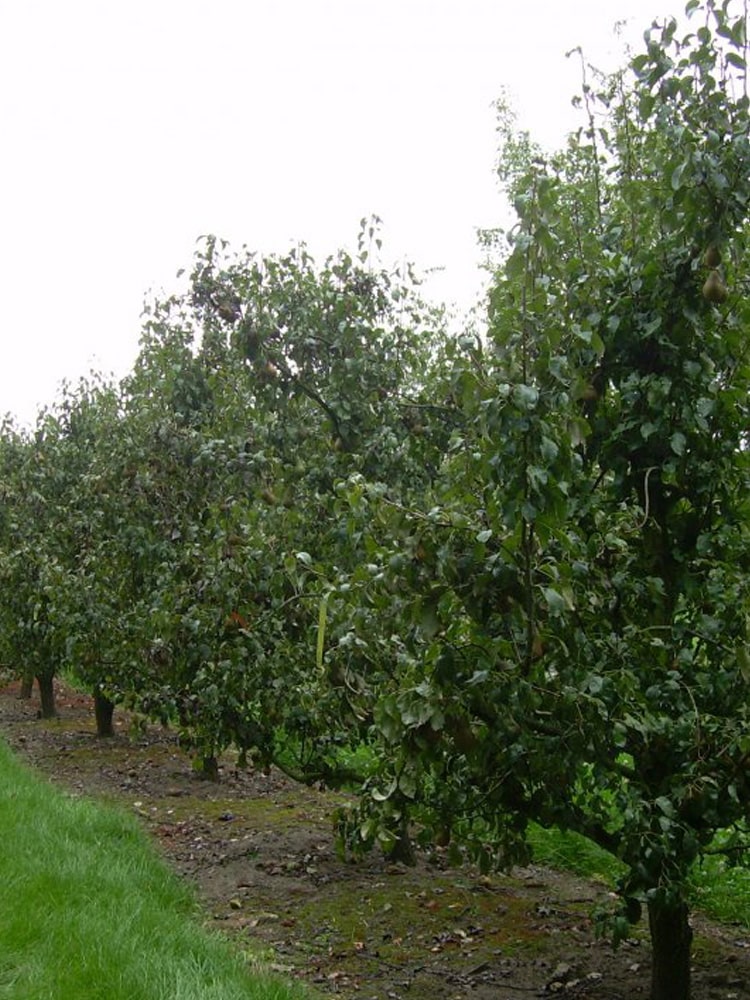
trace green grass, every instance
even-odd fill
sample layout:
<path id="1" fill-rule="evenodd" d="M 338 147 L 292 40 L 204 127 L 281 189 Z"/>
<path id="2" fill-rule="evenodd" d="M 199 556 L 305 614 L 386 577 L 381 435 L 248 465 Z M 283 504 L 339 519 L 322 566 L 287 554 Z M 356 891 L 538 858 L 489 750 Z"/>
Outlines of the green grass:
<path id="1" fill-rule="evenodd" d="M 72 666 L 66 666 L 55 675 L 63 681 L 67 687 L 79 693 L 91 694 L 91 685 L 84 682 Z"/>
<path id="2" fill-rule="evenodd" d="M 720 921 L 750 927 L 750 868 L 744 865 L 731 866 L 722 856 L 707 856 L 703 861 L 695 865 L 690 877 L 689 890 L 691 904 L 709 916 Z M 615 885 L 624 868 L 615 858 L 586 838 L 572 832 L 562 833 L 556 830 L 533 826 L 529 832 L 535 861 L 547 865 L 601 881 L 610 886 Z"/>
<path id="3" fill-rule="evenodd" d="M 193 895 L 163 864 L 134 820 L 124 814 L 60 792 L 22 766 L 0 740 L 0 1000 L 168 1000 L 303 1000 L 302 988 L 267 975 L 245 962 L 225 941 L 201 928 Z"/>
<path id="4" fill-rule="evenodd" d="M 562 832 L 554 828 L 546 829 L 532 824 L 529 830 L 529 839 L 533 852 L 534 861 L 544 865 L 598 880 L 608 885 L 614 885 L 619 877 L 625 870 L 624 866 L 608 852 L 604 850 L 585 837 L 573 832 Z"/>
<path id="5" fill-rule="evenodd" d="M 709 856 L 693 868 L 690 885 L 692 902 L 704 912 L 720 921 L 750 927 L 750 868 L 744 865 L 733 866 L 721 857 Z"/>

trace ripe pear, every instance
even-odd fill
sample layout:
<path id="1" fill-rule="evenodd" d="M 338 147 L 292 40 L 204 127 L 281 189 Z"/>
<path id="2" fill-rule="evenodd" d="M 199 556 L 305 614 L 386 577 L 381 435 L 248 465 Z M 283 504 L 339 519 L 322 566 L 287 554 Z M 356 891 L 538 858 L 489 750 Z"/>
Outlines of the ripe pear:
<path id="1" fill-rule="evenodd" d="M 728 290 L 719 273 L 716 269 L 711 269 L 702 289 L 702 293 L 705 299 L 714 304 L 721 304 L 728 298 Z"/>
<path id="2" fill-rule="evenodd" d="M 239 317 L 239 309 L 231 302 L 224 301 L 219 304 L 217 308 L 219 315 L 225 322 L 232 323 Z"/>
<path id="3" fill-rule="evenodd" d="M 600 393 L 594 384 L 590 383 L 585 385 L 581 391 L 581 399 L 587 402 L 599 401 Z"/>
<path id="4" fill-rule="evenodd" d="M 721 263 L 721 254 L 718 248 L 715 244 L 710 244 L 706 250 L 703 258 L 703 262 L 706 267 L 712 269 L 718 268 Z"/>

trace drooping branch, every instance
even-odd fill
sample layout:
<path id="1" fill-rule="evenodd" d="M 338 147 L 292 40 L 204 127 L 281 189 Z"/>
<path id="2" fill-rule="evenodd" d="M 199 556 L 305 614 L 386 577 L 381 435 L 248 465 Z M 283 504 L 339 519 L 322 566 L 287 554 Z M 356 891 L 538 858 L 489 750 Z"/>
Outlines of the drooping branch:
<path id="1" fill-rule="evenodd" d="M 319 406 L 323 410 L 330 420 L 333 426 L 335 436 L 340 438 L 343 437 L 339 417 L 331 406 L 322 398 L 318 392 L 306 383 L 301 380 L 297 375 L 293 379 L 293 383 L 304 394 Z"/>

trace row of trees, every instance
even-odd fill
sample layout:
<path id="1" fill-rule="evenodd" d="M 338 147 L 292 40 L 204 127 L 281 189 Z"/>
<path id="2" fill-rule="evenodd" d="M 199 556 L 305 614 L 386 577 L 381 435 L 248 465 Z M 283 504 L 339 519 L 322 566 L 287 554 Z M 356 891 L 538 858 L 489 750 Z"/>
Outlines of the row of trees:
<path id="1" fill-rule="evenodd" d="M 268 259 L 206 239 L 196 257 L 187 294 L 152 304 L 146 316 L 140 354 L 132 374 L 118 387 L 95 379 L 66 392 L 29 437 L 6 424 L 0 437 L 0 610 L 4 659 L 39 680 L 45 714 L 54 712 L 51 678 L 65 664 L 91 685 L 103 735 L 120 700 L 175 726 L 209 776 L 225 747 L 303 780 L 358 788 L 359 806 L 341 817 L 342 835 L 354 850 L 376 843 L 408 856 L 414 839 L 458 845 L 486 865 L 523 859 L 528 821 L 577 830 L 612 852 L 627 866 L 610 929 L 620 938 L 645 906 L 654 946 L 652 1000 L 689 997 L 691 934 L 684 888 L 691 867 L 722 830 L 726 850 L 742 848 L 749 801 L 748 448 L 747 222 L 750 181 L 745 17 L 726 3 L 690 1 L 686 28 L 671 20 L 653 27 L 627 69 L 607 79 L 587 72 L 581 100 L 585 123 L 560 154 L 546 158 L 501 108 L 501 175 L 518 220 L 510 234 L 484 234 L 486 243 L 502 249 L 490 293 L 488 335 L 448 336 L 440 312 L 422 303 L 413 276 L 374 265 L 377 227 L 364 223 L 357 255 L 338 254 L 319 268 L 303 249 Z"/>
<path id="2" fill-rule="evenodd" d="M 150 305 L 135 370 L 119 387 L 96 379 L 66 390 L 55 409 L 42 415 L 32 437 L 6 426 L 2 441 L 4 616 L 5 659 L 39 682 L 45 715 L 54 714 L 52 676 L 66 664 L 91 686 L 97 699 L 100 734 L 110 733 L 113 703 L 126 699 L 151 716 L 177 722 L 184 737 L 210 772 L 220 751 L 232 743 L 268 762 L 278 756 L 277 731 L 310 730 L 316 744 L 331 725 L 305 719 L 320 712 L 328 684 L 315 650 L 326 629 L 330 648 L 341 638 L 325 610 L 333 588 L 366 561 L 365 544 L 347 529 L 340 485 L 355 474 L 369 481 L 383 474 L 404 499 L 423 494 L 439 463 L 440 445 L 423 435 L 434 406 L 422 400 L 431 352 L 441 343 L 440 316 L 419 302 L 413 277 L 369 267 L 367 242 L 375 237 L 375 226 L 363 224 L 358 258 L 342 253 L 318 269 L 304 250 L 265 260 L 245 251 L 235 255 L 208 238 L 197 255 L 188 294 Z M 326 670 L 340 669 L 328 648 Z"/>

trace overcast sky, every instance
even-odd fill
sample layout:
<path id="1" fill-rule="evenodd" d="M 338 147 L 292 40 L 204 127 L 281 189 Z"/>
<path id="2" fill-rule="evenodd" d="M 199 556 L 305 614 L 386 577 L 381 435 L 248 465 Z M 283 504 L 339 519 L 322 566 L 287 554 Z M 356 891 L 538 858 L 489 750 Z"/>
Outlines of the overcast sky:
<path id="1" fill-rule="evenodd" d="M 383 218 L 384 260 L 410 258 L 422 269 L 440 268 L 427 288 L 433 298 L 470 306 L 482 285 L 474 230 L 502 222 L 504 211 L 493 173 L 496 148 L 493 102 L 506 89 L 517 109 L 520 123 L 546 145 L 558 146 L 577 121 L 569 104 L 579 82 L 580 65 L 564 53 L 579 44 L 595 65 L 619 65 L 626 38 L 636 46 L 653 17 L 682 11 L 679 0 L 458 0 L 132 0 L 118 4 L 97 0 L 0 0 L 0 338 L 0 412 L 12 412 L 23 422 L 33 421 L 38 406 L 53 401 L 59 383 L 95 369 L 123 376 L 137 354 L 142 302 L 150 290 L 175 290 L 177 269 L 190 266 L 196 238 L 209 232 L 263 252 L 282 251 L 303 240 L 320 259 L 355 240 L 360 217 L 376 214 Z M 615 21 L 628 19 L 624 35 L 614 35 Z"/>

